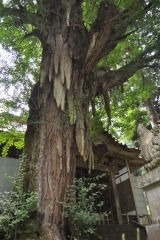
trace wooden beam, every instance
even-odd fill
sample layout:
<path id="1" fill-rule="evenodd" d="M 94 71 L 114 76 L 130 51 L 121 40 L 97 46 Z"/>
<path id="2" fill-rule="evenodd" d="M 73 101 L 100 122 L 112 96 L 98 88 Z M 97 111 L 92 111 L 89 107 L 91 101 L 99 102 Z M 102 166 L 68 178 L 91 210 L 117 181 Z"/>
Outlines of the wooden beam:
<path id="1" fill-rule="evenodd" d="M 100 171 L 107 173 L 108 172 L 109 174 L 110 171 L 109 166 L 102 164 L 98 163 L 94 163 L 94 169 L 91 170 L 95 170 Z M 85 163 L 83 160 L 77 160 L 76 165 L 77 169 L 78 168 L 88 169 L 88 165 L 86 161 Z"/>
<path id="2" fill-rule="evenodd" d="M 123 224 L 122 214 L 121 211 L 119 199 L 117 188 L 115 180 L 114 172 L 111 170 L 110 173 L 112 184 L 114 197 L 115 199 L 116 210 L 118 222 L 119 224 Z"/>

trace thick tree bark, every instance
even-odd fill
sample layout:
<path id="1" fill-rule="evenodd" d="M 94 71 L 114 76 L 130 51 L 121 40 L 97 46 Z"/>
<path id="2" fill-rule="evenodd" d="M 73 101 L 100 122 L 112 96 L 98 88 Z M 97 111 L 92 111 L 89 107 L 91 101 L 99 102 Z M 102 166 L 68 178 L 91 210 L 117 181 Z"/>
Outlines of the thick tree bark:
<path id="1" fill-rule="evenodd" d="M 46 25 L 44 32 L 37 31 L 41 39 L 43 48 L 40 75 L 40 80 L 33 89 L 29 102 L 30 112 L 25 137 L 24 160 L 24 165 L 26 169 L 26 173 L 24 177 L 24 189 L 27 191 L 38 191 L 39 198 L 38 203 L 38 220 L 40 224 L 40 235 L 37 239 L 50 240 L 65 240 L 65 230 L 62 205 L 58 202 L 65 202 L 67 189 L 74 179 L 76 163 L 76 153 L 78 152 L 86 160 L 93 159 L 93 154 L 87 137 L 86 114 L 88 107 L 88 96 L 85 92 L 85 85 L 84 83 L 85 77 L 82 73 L 82 64 L 85 54 L 84 40 L 87 46 L 87 41 L 84 30 L 80 26 L 82 20 L 78 16 L 80 9 L 80 1 L 71 1 L 65 7 L 60 3 L 53 2 L 46 6 L 54 9 L 57 14 L 49 13 L 48 19 L 50 19 L 52 27 Z M 72 20 L 72 26 L 69 24 Z"/>
<path id="2" fill-rule="evenodd" d="M 89 140 L 87 137 L 87 115 L 84 114 L 88 111 L 88 96 L 86 92 L 84 83 L 85 77 L 82 73 L 82 60 L 85 54 L 85 50 L 83 46 L 83 41 L 77 42 L 81 31 L 81 38 L 84 32 L 77 28 L 67 27 L 65 32 L 63 28 L 56 35 L 55 30 L 49 29 L 47 37 L 43 41 L 43 48 L 40 77 L 40 80 L 33 89 L 29 102 L 30 111 L 25 139 L 24 157 L 26 172 L 24 183 L 24 189 L 28 191 L 38 191 L 39 198 L 38 203 L 38 220 L 40 224 L 40 235 L 38 239 L 49 240 L 53 239 L 58 240 L 65 240 L 65 230 L 62 205 L 58 202 L 65 202 L 67 189 L 74 179 L 76 163 L 76 155 L 77 151 L 86 160 L 93 160 L 93 155 Z"/>
<path id="3" fill-rule="evenodd" d="M 59 202 L 65 202 L 67 188 L 74 178 L 75 168 L 75 141 L 74 132 L 75 130 L 73 125 L 69 125 L 68 121 L 66 120 L 67 116 L 60 114 L 60 109 L 58 108 L 53 96 L 45 85 L 46 92 L 41 90 L 38 84 L 34 87 L 30 101 L 30 118 L 29 118 L 27 131 L 25 137 L 25 143 L 26 143 L 24 152 L 25 156 L 27 174 L 25 180 L 25 189 L 32 191 L 38 191 L 39 195 L 38 211 L 41 228 L 40 235 L 40 239 L 65 239 L 64 230 L 64 223 L 62 215 L 62 207 Z M 45 104 L 41 102 L 46 98 Z"/>

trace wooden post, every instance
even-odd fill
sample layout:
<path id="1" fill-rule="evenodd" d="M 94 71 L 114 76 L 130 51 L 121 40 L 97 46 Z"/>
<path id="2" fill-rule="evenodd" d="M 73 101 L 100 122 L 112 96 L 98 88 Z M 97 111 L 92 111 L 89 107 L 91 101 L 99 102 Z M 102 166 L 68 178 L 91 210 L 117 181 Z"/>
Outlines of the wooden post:
<path id="1" fill-rule="evenodd" d="M 127 159 L 126 161 L 126 165 L 127 169 L 130 182 L 133 196 L 135 207 L 136 214 L 137 218 L 138 223 L 139 222 L 139 218 L 136 205 L 135 198 L 133 191 L 133 187 L 131 179 L 131 175 L 128 163 Z"/>
<path id="2" fill-rule="evenodd" d="M 115 177 L 113 171 L 111 170 L 110 172 L 111 178 L 113 189 L 114 196 L 115 200 L 116 210 L 118 222 L 119 224 L 123 224 L 122 215 L 120 205 L 118 193 L 116 184 L 115 179 Z"/>
<path id="3" fill-rule="evenodd" d="M 129 223 L 129 217 L 128 213 L 126 213 L 127 221 L 128 225 Z"/>
<path id="4" fill-rule="evenodd" d="M 122 240 L 123 240 L 127 239 L 125 238 L 125 234 L 122 234 Z"/>
<path id="5" fill-rule="evenodd" d="M 137 240 L 140 240 L 140 230 L 141 229 L 137 228 Z"/>

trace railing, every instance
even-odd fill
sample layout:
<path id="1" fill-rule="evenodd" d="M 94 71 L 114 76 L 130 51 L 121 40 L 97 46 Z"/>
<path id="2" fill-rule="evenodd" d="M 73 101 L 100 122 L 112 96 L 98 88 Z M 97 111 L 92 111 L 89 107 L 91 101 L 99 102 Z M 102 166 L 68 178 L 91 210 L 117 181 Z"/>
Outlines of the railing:
<path id="1" fill-rule="evenodd" d="M 97 218 L 98 220 L 98 224 L 101 225 L 101 224 L 105 225 L 106 223 L 109 224 L 113 222 L 112 214 L 110 213 L 96 213 L 98 214 Z"/>

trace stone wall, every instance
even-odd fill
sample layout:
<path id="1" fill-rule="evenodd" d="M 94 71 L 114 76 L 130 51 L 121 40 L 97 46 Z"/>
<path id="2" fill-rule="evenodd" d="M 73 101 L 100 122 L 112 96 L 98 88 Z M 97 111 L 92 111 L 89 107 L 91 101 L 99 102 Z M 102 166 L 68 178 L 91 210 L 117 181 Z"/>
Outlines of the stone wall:
<path id="1" fill-rule="evenodd" d="M 148 226 L 146 226 L 148 237 L 149 240 L 160 240 L 160 166 L 151 171 L 140 177 L 139 176 L 138 183 L 140 188 L 143 188 L 146 194 L 150 210 L 151 214 L 151 224 Z"/>
<path id="2" fill-rule="evenodd" d="M 5 157 L 0 157 L 0 192 L 8 191 L 6 192 L 12 191 L 14 183 L 15 182 L 18 171 L 19 164 L 19 160 L 17 159 Z"/>

